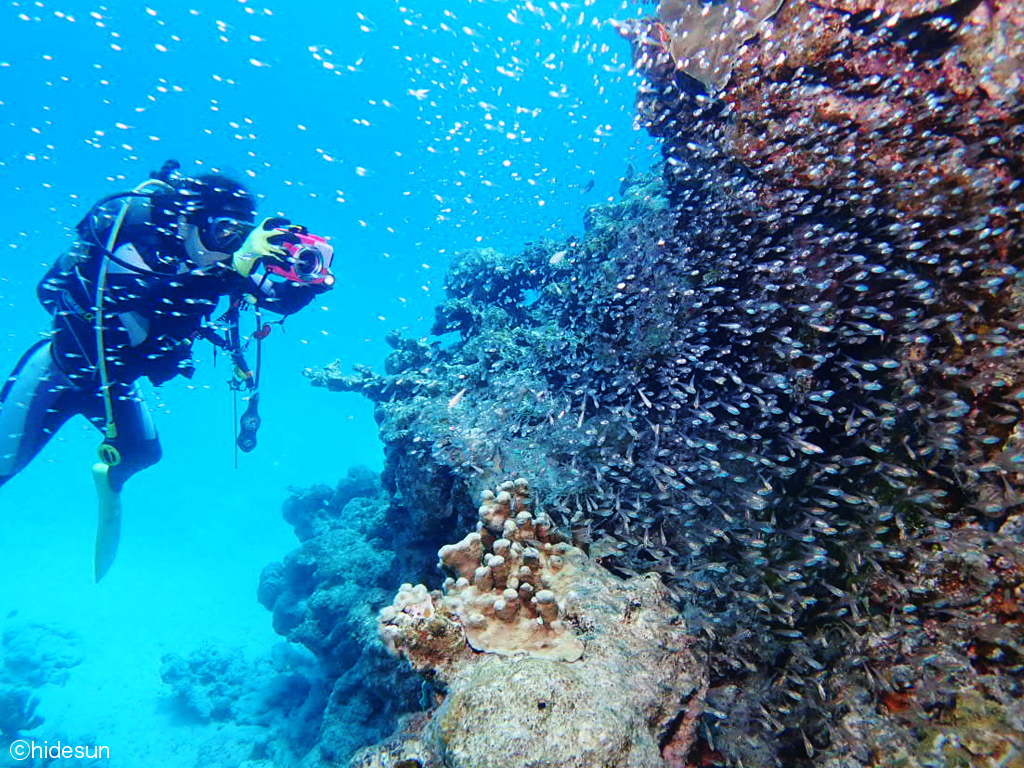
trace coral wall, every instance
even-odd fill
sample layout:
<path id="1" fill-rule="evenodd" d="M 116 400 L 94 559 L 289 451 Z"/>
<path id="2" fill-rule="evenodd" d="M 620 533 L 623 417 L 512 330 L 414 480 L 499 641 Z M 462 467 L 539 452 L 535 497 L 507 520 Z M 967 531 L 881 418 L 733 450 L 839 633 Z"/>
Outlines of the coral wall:
<path id="1" fill-rule="evenodd" d="M 393 502 L 383 493 L 377 475 L 364 468 L 354 468 L 335 487 L 319 486 L 297 491 L 284 503 L 284 517 L 294 528 L 301 545 L 281 561 L 267 566 L 261 576 L 257 598 L 273 615 L 274 630 L 290 641 L 308 649 L 320 664 L 317 685 L 323 688 L 322 716 L 312 726 L 317 732 L 302 763 L 305 768 L 343 764 L 354 750 L 390 732 L 398 715 L 419 708 L 420 686 L 410 675 L 402 676 L 377 639 L 375 615 L 380 606 L 390 600 L 394 584 L 417 578 L 432 568 L 441 533 L 432 528 L 411 523 L 416 514 Z"/>
<path id="2" fill-rule="evenodd" d="M 665 144 L 658 178 L 627 178 L 621 202 L 590 209 L 583 238 L 530 244 L 517 256 L 484 249 L 466 253 L 452 266 L 431 340 L 390 339 L 395 351 L 383 376 L 363 368 L 348 376 L 338 364 L 310 372 L 312 383 L 373 398 L 387 453 L 385 489 L 402 509 L 426 498 L 431 519 L 448 526 L 481 490 L 509 476 L 523 476 L 559 528 L 611 570 L 660 573 L 711 660 L 711 687 L 693 759 L 763 766 L 929 764 L 948 759 L 981 766 L 1019 758 L 1022 749 L 1021 672 L 1022 348 L 1022 226 L 1021 17 L 1013 2 L 786 2 L 745 44 L 729 51 L 731 76 L 713 93 L 680 68 L 661 20 L 624 23 L 646 77 L 637 102 L 641 122 Z"/>

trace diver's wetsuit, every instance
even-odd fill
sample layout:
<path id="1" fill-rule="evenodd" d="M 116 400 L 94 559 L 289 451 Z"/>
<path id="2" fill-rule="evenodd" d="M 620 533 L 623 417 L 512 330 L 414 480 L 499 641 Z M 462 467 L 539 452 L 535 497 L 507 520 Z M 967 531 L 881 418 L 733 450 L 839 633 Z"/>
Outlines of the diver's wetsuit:
<path id="1" fill-rule="evenodd" d="M 114 248 L 114 254 L 140 272 L 109 261 L 104 302 L 105 333 L 104 346 L 117 438 L 108 441 L 118 450 L 122 461 L 109 469 L 110 487 L 117 493 L 131 475 L 157 462 L 162 454 L 156 431 L 136 381 L 142 375 L 158 385 L 177 375 L 191 375 L 190 345 L 223 296 L 253 295 L 258 305 L 285 316 L 305 307 L 319 291 L 306 285 L 268 281 L 260 272 L 244 278 L 222 261 L 200 268 L 188 259 L 179 240 L 169 241 L 171 248 L 154 247 L 149 232 L 135 239 L 130 227 L 125 229 Z M 106 422 L 103 393 L 97 363 L 95 324 L 96 288 L 102 255 L 93 252 L 80 261 L 69 251 L 52 267 L 37 289 L 41 303 L 55 316 L 50 340 L 37 343 L 22 358 L 0 393 L 0 486 L 23 469 L 70 417 L 81 413 L 102 431 Z M 80 244 L 79 253 L 97 250 Z"/>
<path id="2" fill-rule="evenodd" d="M 24 468 L 68 419 L 75 414 L 83 414 L 101 431 L 105 424 L 105 409 L 99 386 L 91 387 L 76 386 L 57 364 L 53 355 L 52 342 L 40 341 L 26 352 L 0 393 L 0 486 Z M 162 454 L 154 424 L 137 385 L 112 381 L 111 392 L 114 418 L 119 430 L 118 437 L 112 443 L 123 457 L 121 463 L 111 468 L 109 476 L 112 489 L 117 492 L 131 475 L 157 462 Z"/>

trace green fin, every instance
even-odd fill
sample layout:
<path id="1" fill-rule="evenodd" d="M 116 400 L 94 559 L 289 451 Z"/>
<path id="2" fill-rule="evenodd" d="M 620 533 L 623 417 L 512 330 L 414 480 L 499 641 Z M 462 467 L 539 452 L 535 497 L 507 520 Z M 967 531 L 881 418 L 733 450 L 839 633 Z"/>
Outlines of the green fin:
<path id="1" fill-rule="evenodd" d="M 121 506 L 120 495 L 110 487 L 108 478 L 109 466 L 104 463 L 98 463 L 91 467 L 98 497 L 98 522 L 95 546 L 94 573 L 96 582 L 100 581 L 106 574 L 114 561 L 119 543 L 121 523 Z"/>

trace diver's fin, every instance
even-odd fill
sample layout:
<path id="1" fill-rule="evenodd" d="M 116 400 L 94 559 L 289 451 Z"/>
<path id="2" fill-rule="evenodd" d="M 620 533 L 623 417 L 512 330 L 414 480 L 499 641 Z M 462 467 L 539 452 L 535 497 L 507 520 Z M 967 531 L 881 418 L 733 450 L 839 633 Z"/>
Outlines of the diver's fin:
<path id="1" fill-rule="evenodd" d="M 96 463 L 92 469 L 98 500 L 98 522 L 95 546 L 94 573 L 96 582 L 100 581 L 106 574 L 114 561 L 119 543 L 121 523 L 121 507 L 120 494 L 111 489 L 108 478 L 109 466 L 104 463 Z"/>

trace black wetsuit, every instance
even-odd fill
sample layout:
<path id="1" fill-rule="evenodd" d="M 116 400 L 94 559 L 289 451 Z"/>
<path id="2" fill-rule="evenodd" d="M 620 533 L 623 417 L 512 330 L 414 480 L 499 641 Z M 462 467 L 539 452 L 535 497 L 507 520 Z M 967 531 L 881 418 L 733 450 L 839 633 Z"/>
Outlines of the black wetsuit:
<path id="1" fill-rule="evenodd" d="M 110 441 L 122 458 L 109 472 L 110 486 L 117 492 L 131 475 L 159 461 L 162 452 L 153 422 L 136 380 L 144 375 L 158 385 L 177 375 L 191 375 L 191 345 L 223 297 L 253 296 L 259 306 L 287 316 L 307 305 L 319 290 L 313 286 L 271 281 L 261 272 L 243 278 L 225 262 L 215 262 L 201 268 L 187 258 L 184 246 L 176 238 L 153 239 L 152 232 L 136 227 L 125 227 L 113 248 L 114 255 L 139 270 L 135 271 L 108 259 L 103 303 L 104 351 L 117 437 Z M 55 318 L 52 333 L 25 353 L 0 393 L 0 486 L 23 469 L 72 415 L 82 414 L 102 431 L 106 416 L 98 362 L 95 317 L 100 266 L 104 258 L 102 247 L 80 243 L 52 267 L 37 289 L 40 300 Z"/>

